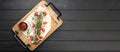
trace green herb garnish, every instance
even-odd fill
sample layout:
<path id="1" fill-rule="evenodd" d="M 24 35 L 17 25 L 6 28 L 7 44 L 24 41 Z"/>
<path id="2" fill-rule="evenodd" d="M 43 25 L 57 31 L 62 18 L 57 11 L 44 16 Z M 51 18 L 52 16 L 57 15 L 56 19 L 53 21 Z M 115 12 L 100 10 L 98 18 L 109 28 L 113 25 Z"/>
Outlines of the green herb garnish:
<path id="1" fill-rule="evenodd" d="M 38 41 L 38 39 L 39 38 L 35 37 L 35 41 Z"/>
<path id="2" fill-rule="evenodd" d="M 42 23 L 41 22 L 41 15 L 38 15 L 38 21 L 36 25 L 36 34 L 39 35 L 40 35 L 40 31 Z"/>
<path id="3" fill-rule="evenodd" d="M 31 34 L 30 33 L 30 32 L 28 28 L 27 35 Z"/>
<path id="4" fill-rule="evenodd" d="M 41 19 L 41 15 L 38 15 L 38 19 Z"/>
<path id="5" fill-rule="evenodd" d="M 33 20 L 36 18 L 32 17 L 32 21 Z"/>

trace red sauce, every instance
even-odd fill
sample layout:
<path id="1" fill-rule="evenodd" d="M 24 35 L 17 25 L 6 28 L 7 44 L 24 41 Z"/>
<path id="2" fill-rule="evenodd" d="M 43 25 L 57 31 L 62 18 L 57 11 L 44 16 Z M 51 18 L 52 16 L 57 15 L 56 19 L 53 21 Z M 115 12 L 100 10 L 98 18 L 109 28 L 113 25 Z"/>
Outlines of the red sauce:
<path id="1" fill-rule="evenodd" d="M 19 28 L 22 30 L 26 30 L 27 28 L 27 24 L 25 22 L 21 22 L 19 25 Z"/>

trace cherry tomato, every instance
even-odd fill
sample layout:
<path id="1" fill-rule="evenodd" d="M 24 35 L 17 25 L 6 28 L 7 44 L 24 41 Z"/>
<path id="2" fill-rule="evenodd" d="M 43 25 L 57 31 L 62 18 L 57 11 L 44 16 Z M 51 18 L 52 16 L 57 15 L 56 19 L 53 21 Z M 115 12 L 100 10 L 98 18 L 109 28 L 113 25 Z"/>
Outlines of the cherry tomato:
<path id="1" fill-rule="evenodd" d="M 47 21 L 44 21 L 43 24 L 46 25 L 47 23 Z"/>
<path id="2" fill-rule="evenodd" d="M 36 27 L 35 26 L 35 24 L 32 24 L 32 28 Z"/>
<path id="3" fill-rule="evenodd" d="M 43 36 L 39 36 L 40 40 L 43 40 Z"/>
<path id="4" fill-rule="evenodd" d="M 34 16 L 38 16 L 38 12 L 36 11 L 34 14 Z"/>
<path id="5" fill-rule="evenodd" d="M 33 40 L 33 36 L 30 36 L 30 40 Z"/>
<path id="6" fill-rule="evenodd" d="M 43 28 L 41 28 L 42 32 L 45 32 L 45 29 Z"/>

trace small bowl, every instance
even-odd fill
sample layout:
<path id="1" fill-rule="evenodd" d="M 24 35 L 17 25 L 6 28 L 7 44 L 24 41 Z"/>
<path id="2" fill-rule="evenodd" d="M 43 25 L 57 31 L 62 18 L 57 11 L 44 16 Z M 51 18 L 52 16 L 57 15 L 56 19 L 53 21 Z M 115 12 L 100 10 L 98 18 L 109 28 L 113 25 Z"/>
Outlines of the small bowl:
<path id="1" fill-rule="evenodd" d="M 25 31 L 28 27 L 27 23 L 23 22 L 22 21 L 19 25 L 20 30 L 21 30 Z"/>

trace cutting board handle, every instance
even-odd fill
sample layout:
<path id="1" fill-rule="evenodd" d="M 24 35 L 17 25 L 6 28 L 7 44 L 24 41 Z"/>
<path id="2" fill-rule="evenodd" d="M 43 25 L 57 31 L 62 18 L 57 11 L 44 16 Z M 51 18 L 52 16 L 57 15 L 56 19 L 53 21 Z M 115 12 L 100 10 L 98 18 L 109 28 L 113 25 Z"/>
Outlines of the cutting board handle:
<path id="1" fill-rule="evenodd" d="M 26 48 L 28 47 L 24 45 L 20 40 L 17 35 L 14 35 L 14 38 L 25 48 Z"/>
<path id="2" fill-rule="evenodd" d="M 52 2 L 49 2 L 47 5 L 45 4 L 47 7 L 51 5 L 57 12 L 58 13 L 59 13 L 57 17 L 58 20 L 59 18 L 62 14 L 55 6 Z"/>
<path id="3" fill-rule="evenodd" d="M 25 48 L 27 49 L 29 45 L 30 44 L 26 45 L 21 41 L 21 39 L 19 39 L 18 35 L 17 37 L 18 32 L 15 32 L 14 38 Z"/>

